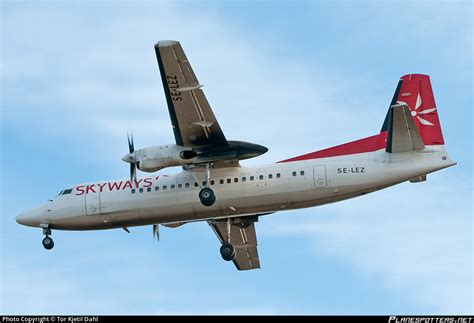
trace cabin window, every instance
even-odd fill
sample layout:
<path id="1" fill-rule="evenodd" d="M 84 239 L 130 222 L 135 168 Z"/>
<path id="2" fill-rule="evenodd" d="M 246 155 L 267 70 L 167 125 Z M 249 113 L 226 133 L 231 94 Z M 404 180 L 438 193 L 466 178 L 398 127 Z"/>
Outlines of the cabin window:
<path id="1" fill-rule="evenodd" d="M 70 194 L 72 191 L 72 189 L 67 189 L 63 191 L 62 194 L 63 195 Z"/>
<path id="2" fill-rule="evenodd" d="M 304 171 L 300 171 L 300 175 L 303 176 L 304 176 L 305 172 Z"/>
<path id="3" fill-rule="evenodd" d="M 238 182 L 238 178 L 234 178 L 234 182 L 237 183 Z"/>
<path id="4" fill-rule="evenodd" d="M 227 183 L 231 183 L 231 179 L 229 177 L 227 180 Z"/>
<path id="5" fill-rule="evenodd" d="M 219 182 L 221 183 L 219 184 L 224 184 L 224 180 L 222 179 L 221 178 Z"/>
<path id="6" fill-rule="evenodd" d="M 167 190 L 167 185 L 164 185 L 163 188 L 163 190 Z"/>
<path id="7" fill-rule="evenodd" d="M 268 176 L 269 179 L 272 179 L 273 177 L 272 173 L 271 175 L 270 173 Z"/>
<path id="8" fill-rule="evenodd" d="M 280 172 L 279 174 L 278 172 L 276 175 L 277 178 L 280 178 L 281 176 Z"/>
<path id="9" fill-rule="evenodd" d="M 213 181 L 212 179 L 210 182 L 211 185 L 214 185 L 215 183 L 214 179 Z"/>
<path id="10" fill-rule="evenodd" d="M 148 187 L 147 190 L 147 192 L 151 192 L 151 187 Z"/>
<path id="11" fill-rule="evenodd" d="M 296 171 L 293 171 L 292 174 L 294 176 L 298 175 L 297 174 Z"/>
<path id="12" fill-rule="evenodd" d="M 155 191 L 159 191 L 159 186 L 155 186 Z"/>
<path id="13" fill-rule="evenodd" d="M 133 194 L 137 191 L 134 189 L 132 189 L 131 192 Z"/>
<path id="14" fill-rule="evenodd" d="M 195 182 L 194 185 L 196 187 L 198 187 L 199 186 L 197 182 Z"/>
<path id="15" fill-rule="evenodd" d="M 180 184 L 182 183 L 178 184 L 178 188 L 182 188 L 182 184 Z"/>
<path id="16" fill-rule="evenodd" d="M 140 188 L 139 191 L 141 193 L 143 193 L 143 188 Z"/>
<path id="17" fill-rule="evenodd" d="M 245 182 L 246 181 L 246 177 L 242 177 L 242 182 Z"/>
<path id="18" fill-rule="evenodd" d="M 175 185 L 173 183 L 170 187 L 170 189 L 175 189 Z"/>
<path id="19" fill-rule="evenodd" d="M 203 181 L 202 184 L 204 187 L 207 185 L 207 181 Z"/>
<path id="20" fill-rule="evenodd" d="M 259 175 L 259 179 L 262 180 L 264 179 L 264 176 L 263 175 Z"/>
<path id="21" fill-rule="evenodd" d="M 254 181 L 254 176 L 250 176 L 250 181 Z"/>
<path id="22" fill-rule="evenodd" d="M 189 188 L 190 184 L 189 183 L 185 183 L 185 188 Z"/>

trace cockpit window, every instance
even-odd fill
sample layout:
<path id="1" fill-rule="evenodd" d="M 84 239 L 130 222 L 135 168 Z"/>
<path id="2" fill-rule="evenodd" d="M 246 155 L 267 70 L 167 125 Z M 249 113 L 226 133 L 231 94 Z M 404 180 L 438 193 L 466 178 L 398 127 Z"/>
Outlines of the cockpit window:
<path id="1" fill-rule="evenodd" d="M 58 195 L 56 196 L 58 196 L 62 195 L 64 191 L 60 191 Z"/>
<path id="2" fill-rule="evenodd" d="M 63 191 L 62 194 L 62 195 L 69 194 L 72 192 L 72 189 L 67 189 Z"/>

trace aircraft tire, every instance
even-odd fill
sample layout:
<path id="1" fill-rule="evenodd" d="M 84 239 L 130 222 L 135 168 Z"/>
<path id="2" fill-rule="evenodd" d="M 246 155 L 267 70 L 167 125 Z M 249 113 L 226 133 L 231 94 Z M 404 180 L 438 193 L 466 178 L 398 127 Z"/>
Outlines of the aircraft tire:
<path id="1" fill-rule="evenodd" d="M 221 246 L 220 251 L 221 255 L 224 260 L 226 261 L 230 261 L 235 259 L 236 254 L 235 249 L 233 245 L 228 243 L 225 243 Z"/>
<path id="2" fill-rule="evenodd" d="M 216 199 L 215 195 L 212 189 L 208 187 L 204 187 L 206 188 L 201 189 L 199 193 L 199 198 L 201 202 L 204 206 L 210 206 L 214 204 Z"/>
<path id="3" fill-rule="evenodd" d="M 54 247 L 54 243 L 53 239 L 48 236 L 47 236 L 43 239 L 42 243 L 45 249 L 48 250 L 52 249 Z"/>

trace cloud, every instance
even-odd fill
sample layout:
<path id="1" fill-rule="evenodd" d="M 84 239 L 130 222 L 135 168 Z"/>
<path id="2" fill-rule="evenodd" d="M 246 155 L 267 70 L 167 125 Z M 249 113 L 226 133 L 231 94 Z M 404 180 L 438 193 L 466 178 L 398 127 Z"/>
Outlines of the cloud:
<path id="1" fill-rule="evenodd" d="M 121 244 L 114 250 L 113 245 L 106 242 L 101 245 L 97 245 L 94 252 L 68 242 L 66 248 L 55 250 L 56 254 L 32 255 L 25 257 L 19 255 L 2 258 L 2 293 L 1 312 L 8 315 L 49 314 L 65 315 L 70 313 L 89 315 L 112 314 L 116 315 L 171 314 L 272 314 L 281 313 L 284 309 L 273 305 L 270 297 L 263 302 L 257 294 L 247 295 L 245 303 L 230 302 L 228 297 L 214 297 L 224 293 L 221 284 L 215 284 L 216 276 L 204 268 L 195 268 L 196 275 L 190 275 L 188 267 L 180 267 L 180 262 L 175 262 L 172 255 L 165 255 L 150 257 L 150 253 L 135 243 L 127 247 Z M 66 256 L 64 263 L 58 262 L 58 254 L 67 253 L 73 249 L 75 257 Z M 233 282 L 228 286 L 238 293 Z M 118 233 L 107 233 L 110 237 Z M 153 249 L 160 248 L 153 244 Z M 50 262 L 43 259 L 50 258 Z"/>
<path id="2" fill-rule="evenodd" d="M 315 256 L 323 254 L 335 257 L 359 270 L 364 275 L 382 282 L 384 286 L 403 297 L 430 307 L 434 313 L 468 314 L 473 312 L 472 267 L 472 216 L 466 210 L 472 209 L 471 201 L 472 187 L 468 184 L 462 184 L 455 179 L 446 183 L 437 175 L 431 175 L 426 183 L 416 185 L 408 183 L 360 198 L 312 209 L 300 214 L 298 218 L 290 217 L 281 217 L 269 223 L 266 231 L 260 234 L 290 236 L 302 233 L 313 243 Z M 457 195 L 452 197 L 452 187 L 457 187 Z"/>
<path id="3" fill-rule="evenodd" d="M 332 29 L 310 30 L 311 37 L 298 45 L 283 36 L 285 32 L 294 33 L 296 29 L 280 30 L 263 36 L 258 31 L 242 32 L 241 26 L 222 16 L 219 10 L 196 6 L 161 2 L 153 5 L 138 3 L 109 6 L 101 3 L 73 4 L 2 3 L 2 131 L 11 130 L 10 139 L 37 147 L 47 142 L 57 147 L 41 152 L 44 158 L 53 159 L 59 155 L 91 167 L 85 167 L 84 176 L 99 178 L 112 167 L 123 178 L 125 166 L 119 159 L 126 151 L 126 130 L 134 130 L 136 147 L 172 142 L 173 138 L 153 47 L 154 42 L 161 39 L 180 40 L 228 139 L 252 141 L 270 147 L 269 153 L 247 164 L 270 162 L 376 133 L 380 128 L 400 70 L 438 66 L 432 44 L 433 38 L 450 39 L 449 46 L 438 46 L 449 63 L 458 67 L 446 78 L 458 77 L 459 67 L 472 52 L 464 39 L 471 34 L 462 19 L 456 20 L 455 8 L 445 16 L 430 9 L 418 28 L 417 19 L 427 5 L 409 7 L 418 10 L 399 17 L 388 14 L 393 6 L 404 11 L 397 3 L 387 7 L 370 7 L 363 20 L 350 5 L 344 13 L 339 5 L 331 8 Z M 472 312 L 472 207 L 472 186 L 462 184 L 472 175 L 461 165 L 429 178 L 427 183 L 416 185 L 407 184 L 365 197 L 305 211 L 283 213 L 267 222 L 271 229 L 260 226 L 259 236 L 285 235 L 290 243 L 303 233 L 314 246 L 314 258 L 323 256 L 339 260 L 355 271 L 370 278 L 374 286 L 381 284 L 404 302 L 425 305 L 437 313 Z M 267 286 L 251 289 L 237 286 L 243 278 L 235 273 L 231 282 L 236 295 L 257 307 L 232 304 L 221 297 L 222 289 L 213 285 L 216 278 L 228 279 L 228 275 L 184 262 L 176 263 L 169 259 L 181 257 L 179 242 L 155 260 L 147 259 L 153 252 L 140 252 L 140 248 L 126 249 L 120 239 L 109 233 L 80 233 L 92 243 L 103 242 L 98 236 L 112 239 L 110 245 L 79 248 L 83 241 L 70 232 L 64 240 L 74 242 L 49 259 L 36 255 L 26 233 L 22 236 L 10 217 L 2 218 L 2 311 L 12 313 L 169 313 L 292 313 L 297 303 L 285 295 L 275 300 L 267 295 Z M 2 200 L 17 202 L 1 213 L 9 215 L 44 198 L 45 191 L 58 189 L 49 180 L 31 185 L 37 176 L 16 181 L 12 175 L 8 190 L 2 189 Z M 56 179 L 75 172 L 68 161 L 54 168 Z M 19 147 L 13 144 L 2 147 L 2 155 L 22 156 L 14 149 L 29 150 L 31 146 Z M 8 175 L 26 172 L 9 159 Z M 186 243 L 200 241 L 196 232 L 182 235 Z M 315 312 L 319 304 L 306 304 L 302 300 L 301 311 Z M 261 281 L 272 283 L 272 278 L 253 275 Z M 458 173 L 456 180 L 448 180 L 448 172 Z M 456 29 L 443 32 L 444 23 Z M 319 37 L 335 37 L 325 44 Z M 278 249 L 266 257 L 280 257 Z M 346 304 L 339 304 L 338 310 L 343 313 Z M 45 279 L 49 297 L 44 297 Z M 461 78 L 473 78 L 468 72 Z M 395 63 L 399 68 L 388 70 Z"/>
<path id="4" fill-rule="evenodd" d="M 347 94 L 361 90 L 350 86 L 359 83 L 355 76 L 343 75 L 315 62 L 311 66 L 291 59 L 268 55 L 274 46 L 271 39 L 267 45 L 245 35 L 206 11 L 196 15 L 194 11 L 161 2 L 151 19 L 137 18 L 145 12 L 142 5 L 126 14 L 119 10 L 116 14 L 121 19 L 110 19 L 92 28 L 82 15 L 70 15 L 69 10 L 48 10 L 35 7 L 10 11 L 4 24 L 13 26 L 19 21 L 32 21 L 19 30 L 4 35 L 4 44 L 16 44 L 7 47 L 2 58 L 4 69 L 3 78 L 7 95 L 5 102 L 4 122 L 11 125 L 19 120 L 34 134 L 47 127 L 47 135 L 55 138 L 73 138 L 79 131 L 89 138 L 99 137 L 101 142 L 110 142 L 105 148 L 93 139 L 87 149 L 90 156 L 119 155 L 118 150 L 123 144 L 126 130 L 133 130 L 143 146 L 173 141 L 168 114 L 152 46 L 159 38 L 175 38 L 180 40 L 190 60 L 227 137 L 261 143 L 270 146 L 271 152 L 261 160 L 271 162 L 318 148 L 352 139 L 352 135 L 342 130 L 350 129 L 362 137 L 377 131 L 382 123 L 389 97 L 378 102 L 369 96 L 359 97 Z M 354 115 L 351 121 L 344 117 L 355 105 L 366 105 L 366 113 Z M 205 47 L 200 39 L 189 33 L 190 28 L 206 36 Z M 314 121 L 314 127 L 300 127 L 309 119 Z M 310 146 L 300 144 L 303 137 L 311 138 Z M 164 25 L 173 32 L 165 33 L 156 27 Z M 329 140 L 320 134 L 333 133 Z M 42 30 L 42 33 L 33 32 L 33 38 L 29 29 Z M 19 104 L 21 109 L 7 108 Z M 290 110 L 294 112 L 291 118 L 287 117 Z M 371 124 L 368 132 L 365 124 Z M 36 17 L 44 15 L 51 19 Z M 281 137 L 282 128 L 286 135 Z"/>

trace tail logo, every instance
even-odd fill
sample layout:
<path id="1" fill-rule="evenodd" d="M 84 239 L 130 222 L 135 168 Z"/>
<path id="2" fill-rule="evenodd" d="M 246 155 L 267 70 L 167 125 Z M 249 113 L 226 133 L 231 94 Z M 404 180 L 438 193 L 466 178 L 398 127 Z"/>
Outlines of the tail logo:
<path id="1" fill-rule="evenodd" d="M 418 94 L 415 108 L 413 111 L 410 107 L 406 102 L 402 101 L 397 101 L 397 104 L 403 104 L 408 106 L 411 112 L 411 114 L 414 118 L 416 116 L 420 123 L 424 125 L 430 126 L 434 126 L 434 124 L 419 116 L 426 114 L 434 112 L 437 108 L 432 108 L 419 111 L 418 110 L 420 107 L 422 103 L 421 97 L 419 93 Z"/>

